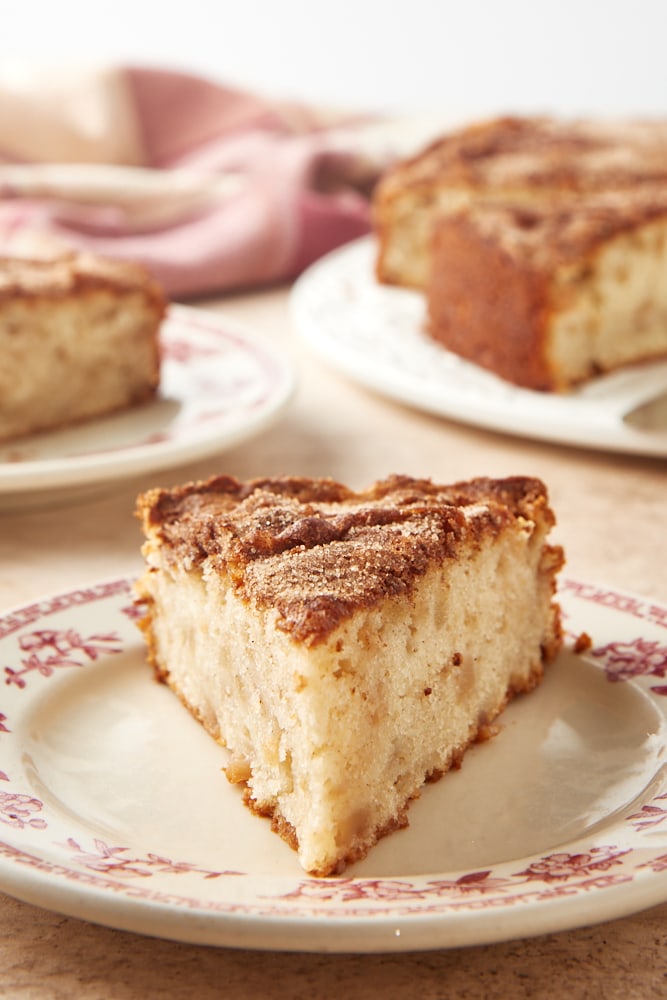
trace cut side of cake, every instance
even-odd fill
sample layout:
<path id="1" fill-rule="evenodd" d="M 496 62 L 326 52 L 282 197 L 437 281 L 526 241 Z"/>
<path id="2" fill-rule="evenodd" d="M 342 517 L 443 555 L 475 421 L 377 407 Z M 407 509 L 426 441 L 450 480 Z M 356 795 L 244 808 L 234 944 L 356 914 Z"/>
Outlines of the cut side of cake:
<path id="1" fill-rule="evenodd" d="M 490 725 L 514 695 L 534 688 L 562 644 L 559 610 L 554 594 L 563 551 L 546 540 L 554 521 L 544 485 L 534 478 L 480 479 L 448 486 L 397 475 L 358 493 L 332 480 L 285 477 L 241 482 L 227 475 L 169 490 L 157 489 L 138 497 L 138 514 L 143 524 L 146 568 L 135 588 L 144 613 L 140 623 L 157 678 L 169 685 L 206 730 L 228 750 L 227 779 L 244 786 L 244 800 L 254 812 L 271 817 L 273 827 L 297 852 L 304 870 L 320 877 L 335 874 L 366 854 L 380 837 L 407 824 L 407 807 L 423 785 L 459 765 L 467 747 L 490 734 Z"/>
<path id="2" fill-rule="evenodd" d="M 503 202 L 528 208 L 557 199 L 580 199 L 606 191 L 631 191 L 645 186 L 658 192 L 667 189 L 667 122 L 654 120 L 596 121 L 514 116 L 497 118 L 450 131 L 412 157 L 398 162 L 387 170 L 373 192 L 373 220 L 378 244 L 376 271 L 379 282 L 426 290 L 431 274 L 431 242 L 436 219 L 478 203 Z"/>
<path id="3" fill-rule="evenodd" d="M 590 378 L 628 365 L 667 356 L 667 188 L 660 194 L 647 190 L 614 192 L 588 197 L 575 206 L 552 203 L 529 207 L 506 204 L 482 204 L 442 218 L 435 225 L 432 249 L 432 268 L 427 291 L 427 332 L 447 349 L 524 388 L 565 393 Z"/>
<path id="4" fill-rule="evenodd" d="M 88 420 L 153 399 L 159 383 L 160 363 L 158 332 L 167 307 L 161 289 L 142 266 L 130 262 L 105 260 L 88 254 L 75 253 L 44 259 L 3 258 L 0 266 L 0 440 L 7 440 Z"/>

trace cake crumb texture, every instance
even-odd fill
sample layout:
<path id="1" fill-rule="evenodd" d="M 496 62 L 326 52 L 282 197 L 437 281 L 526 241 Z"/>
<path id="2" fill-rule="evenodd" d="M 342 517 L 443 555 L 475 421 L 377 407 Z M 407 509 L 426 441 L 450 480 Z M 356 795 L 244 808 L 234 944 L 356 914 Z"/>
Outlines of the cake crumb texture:
<path id="1" fill-rule="evenodd" d="M 169 490 L 155 489 L 138 498 L 138 513 L 144 527 L 146 570 L 136 588 L 145 612 L 141 624 L 157 677 L 170 685 L 190 711 L 229 752 L 228 780 L 243 785 L 246 804 L 258 814 L 271 817 L 273 829 L 297 851 L 303 868 L 314 875 L 328 875 L 365 856 L 378 838 L 407 824 L 408 805 L 424 785 L 459 764 L 468 745 L 491 734 L 493 721 L 511 697 L 536 685 L 561 645 L 560 615 L 554 593 L 563 550 L 545 541 L 555 520 L 542 482 L 532 478 L 480 479 L 448 486 L 397 475 L 357 492 L 335 481 L 288 477 L 241 482 L 227 475 Z"/>
<path id="2" fill-rule="evenodd" d="M 73 253 L 45 259 L 0 258 L 0 350 L 3 360 L 0 370 L 0 440 L 19 438 L 32 433 L 61 428 L 148 401 L 156 395 L 160 377 L 159 329 L 167 308 L 161 288 L 141 265 L 128 262 L 107 260 L 88 254 Z"/>

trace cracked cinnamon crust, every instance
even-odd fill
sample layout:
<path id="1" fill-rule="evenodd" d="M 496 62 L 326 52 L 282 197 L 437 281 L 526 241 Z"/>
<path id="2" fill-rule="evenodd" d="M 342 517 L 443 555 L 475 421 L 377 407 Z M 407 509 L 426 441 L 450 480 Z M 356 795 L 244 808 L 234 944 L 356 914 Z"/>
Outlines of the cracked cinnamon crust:
<path id="1" fill-rule="evenodd" d="M 448 486 L 394 475 L 358 493 L 331 480 L 284 477 L 241 482 L 222 476 L 170 490 L 153 490 L 139 497 L 137 511 L 143 525 L 146 568 L 135 589 L 145 611 L 140 624 L 157 678 L 167 683 L 211 735 L 228 749 L 227 779 L 245 786 L 244 798 L 297 852 L 304 870 L 319 876 L 337 873 L 366 854 L 382 835 L 407 824 L 407 808 L 424 783 L 458 766 L 468 745 L 489 735 L 489 726 L 511 697 L 534 687 L 561 646 L 560 614 L 554 595 L 563 550 L 545 541 L 555 520 L 542 482 L 530 478 L 480 479 Z"/>
<path id="2" fill-rule="evenodd" d="M 167 306 L 160 287 L 142 266 L 130 262 L 105 260 L 89 254 L 72 253 L 44 259 L 0 258 L 0 425 L 0 441 L 18 438 L 38 431 L 59 428 L 133 406 L 153 398 L 159 385 L 160 366 L 158 331 Z"/>

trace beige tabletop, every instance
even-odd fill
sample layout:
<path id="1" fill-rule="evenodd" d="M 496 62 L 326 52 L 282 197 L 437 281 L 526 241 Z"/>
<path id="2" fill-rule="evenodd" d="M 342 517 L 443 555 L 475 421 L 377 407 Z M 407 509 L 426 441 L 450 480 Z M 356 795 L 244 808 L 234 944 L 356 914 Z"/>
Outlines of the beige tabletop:
<path id="1" fill-rule="evenodd" d="M 244 478 L 272 474 L 327 475 L 359 488 L 394 471 L 449 482 L 476 475 L 531 474 L 545 479 L 558 517 L 557 538 L 565 547 L 570 576 L 618 587 L 667 603 L 667 468 L 664 460 L 618 455 L 536 442 L 471 428 L 406 408 L 368 392 L 327 368 L 300 345 L 290 325 L 287 290 L 281 289 L 204 303 L 250 325 L 291 355 L 300 379 L 294 400 L 279 422 L 248 443 L 202 462 L 107 487 L 89 499 L 0 512 L 0 608 L 11 608 L 39 597 L 139 569 L 139 527 L 132 514 L 137 491 L 152 485 L 170 485 L 222 471 Z M 603 924 L 545 936 L 460 949 L 389 955 L 341 955 L 257 952 L 179 944 L 98 926 L 0 896 L 0 997 L 104 1000 L 153 997 L 198 998 L 226 996 L 238 998 L 400 997 L 518 997 L 627 998 L 667 996 L 667 904 Z"/>

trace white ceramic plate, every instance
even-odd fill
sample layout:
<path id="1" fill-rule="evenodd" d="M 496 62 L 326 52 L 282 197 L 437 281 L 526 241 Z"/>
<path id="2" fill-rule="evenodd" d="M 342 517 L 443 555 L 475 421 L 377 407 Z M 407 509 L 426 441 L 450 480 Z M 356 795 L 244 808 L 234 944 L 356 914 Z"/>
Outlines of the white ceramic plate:
<path id="1" fill-rule="evenodd" d="M 342 373 L 393 399 L 464 423 L 538 439 L 622 452 L 667 456 L 667 362 L 642 365 L 599 378 L 567 396 L 533 392 L 515 386 L 443 349 L 423 334 L 425 310 L 424 297 L 416 292 L 378 284 L 373 273 L 375 250 L 374 238 L 368 237 L 337 250 L 313 265 L 293 286 L 291 305 L 296 328 L 314 351 Z"/>
<path id="2" fill-rule="evenodd" d="M 385 838 L 343 877 L 319 880 L 304 875 L 291 849 L 243 806 L 238 789 L 224 778 L 225 753 L 190 717 L 170 691 L 153 680 L 136 627 L 129 580 L 120 579 L 49 598 L 0 617 L 0 888 L 33 904 L 122 929 L 191 942 L 263 949 L 361 952 L 441 948 L 538 934 L 611 919 L 667 900 L 667 607 L 602 587 L 564 580 L 560 592 L 569 642 L 539 688 L 509 705 L 495 739 L 470 749 L 460 770 L 427 787 L 410 809 L 410 827 Z M 594 641 L 587 655 L 572 653 L 572 638 L 585 630 Z"/>
<path id="3" fill-rule="evenodd" d="M 71 428 L 0 445 L 0 496 L 70 489 L 132 476 L 199 459 L 233 446 L 264 429 L 279 415 L 293 393 L 294 379 L 289 362 L 266 342 L 228 321 L 223 315 L 172 304 L 160 333 L 163 358 L 160 392 L 155 402 Z"/>

